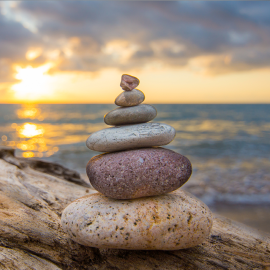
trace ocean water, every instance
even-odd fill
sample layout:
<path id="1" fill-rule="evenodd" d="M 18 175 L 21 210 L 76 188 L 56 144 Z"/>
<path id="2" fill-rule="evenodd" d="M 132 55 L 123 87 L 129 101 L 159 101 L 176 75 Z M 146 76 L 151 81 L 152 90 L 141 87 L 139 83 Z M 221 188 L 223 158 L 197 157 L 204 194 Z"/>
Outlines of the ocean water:
<path id="1" fill-rule="evenodd" d="M 270 231 L 270 128 L 270 104 L 242 105 L 224 105 L 216 104 L 206 105 L 156 104 L 158 114 L 153 122 L 162 122 L 173 126 L 177 133 L 175 140 L 165 147 L 173 150 L 188 157 L 193 165 L 193 173 L 190 179 L 183 187 L 201 199 L 213 209 L 219 212 L 230 214 L 239 218 L 241 213 L 245 212 L 245 220 L 250 213 L 250 220 L 256 218 L 265 224 L 263 228 Z M 94 132 L 109 127 L 103 123 L 103 115 L 117 107 L 109 104 L 63 105 L 18 105 L 0 104 L 0 145 L 17 148 L 15 155 L 28 158 L 40 158 L 50 161 L 56 162 L 79 172 L 85 177 L 85 167 L 90 158 L 100 153 L 89 150 L 84 143 L 89 135 Z M 235 205 L 245 207 L 245 211 L 241 208 L 238 215 L 234 212 Z M 256 209 L 260 210 L 261 219 L 256 216 Z"/>

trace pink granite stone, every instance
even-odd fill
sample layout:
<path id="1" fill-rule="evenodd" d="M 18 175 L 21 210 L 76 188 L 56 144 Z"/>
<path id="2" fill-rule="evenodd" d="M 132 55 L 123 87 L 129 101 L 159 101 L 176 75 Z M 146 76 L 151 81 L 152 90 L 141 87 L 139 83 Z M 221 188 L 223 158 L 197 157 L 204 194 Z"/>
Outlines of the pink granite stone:
<path id="1" fill-rule="evenodd" d="M 138 78 L 131 76 L 132 75 L 123 74 L 121 78 L 121 82 L 120 85 L 122 88 L 122 89 L 126 91 L 130 91 L 134 89 L 138 86 L 140 82 Z"/>
<path id="2" fill-rule="evenodd" d="M 171 150 L 156 147 L 154 148 L 144 148 L 126 151 L 102 154 L 94 157 L 88 162 L 86 169 L 89 179 L 94 188 L 101 193 L 109 197 L 116 199 L 131 199 L 164 194 L 175 190 L 184 184 L 189 178 L 192 172 L 191 162 L 186 157 Z"/>

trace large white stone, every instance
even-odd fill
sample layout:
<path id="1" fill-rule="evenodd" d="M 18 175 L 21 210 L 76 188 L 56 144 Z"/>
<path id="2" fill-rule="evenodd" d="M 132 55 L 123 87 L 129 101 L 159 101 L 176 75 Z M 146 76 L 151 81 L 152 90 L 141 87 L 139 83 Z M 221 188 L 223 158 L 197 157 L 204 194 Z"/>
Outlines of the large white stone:
<path id="1" fill-rule="evenodd" d="M 130 149 L 148 147 L 156 146 L 160 146 L 168 144 L 174 139 L 176 133 L 174 128 L 166 124 L 160 123 L 146 123 L 142 124 L 138 124 L 122 126 L 118 126 L 105 129 L 98 131 L 94 133 L 89 136 L 86 142 L 87 147 L 92 150 L 96 151 L 105 152 L 111 152 Z"/>
<path id="2" fill-rule="evenodd" d="M 130 200 L 116 200 L 108 198 L 101 194 L 92 194 L 81 198 L 71 203 L 63 212 L 61 222 L 63 228 L 75 242 L 88 246 L 100 248 L 130 249 L 141 250 L 174 250 L 192 247 L 200 244 L 205 241 L 210 233 L 212 225 L 212 216 L 211 212 L 206 205 L 185 191 L 179 190 L 164 195 Z"/>

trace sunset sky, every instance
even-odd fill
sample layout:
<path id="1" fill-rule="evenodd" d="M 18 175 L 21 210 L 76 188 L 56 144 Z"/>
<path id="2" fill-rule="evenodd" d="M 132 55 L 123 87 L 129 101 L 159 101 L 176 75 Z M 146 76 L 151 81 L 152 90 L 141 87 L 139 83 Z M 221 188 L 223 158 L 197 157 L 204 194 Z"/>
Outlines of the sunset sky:
<path id="1" fill-rule="evenodd" d="M 139 78 L 141 82 L 138 88 L 144 92 L 148 103 L 270 103 L 270 2 L 266 1 L 114 1 L 5 1 L 0 3 L 0 103 L 113 103 L 116 96 L 121 93 L 120 80 L 122 73 L 130 74 Z"/>

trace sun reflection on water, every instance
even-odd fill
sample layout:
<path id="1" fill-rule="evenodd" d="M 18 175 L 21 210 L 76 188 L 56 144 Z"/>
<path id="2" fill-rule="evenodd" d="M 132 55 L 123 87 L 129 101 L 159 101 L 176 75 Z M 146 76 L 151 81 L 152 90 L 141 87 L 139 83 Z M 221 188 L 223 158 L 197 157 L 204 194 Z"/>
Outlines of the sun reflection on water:
<path id="1" fill-rule="evenodd" d="M 20 150 L 18 155 L 27 158 L 37 157 L 41 158 L 44 157 L 48 157 L 59 151 L 58 147 L 52 143 L 48 135 L 46 137 L 46 126 L 40 121 L 44 120 L 41 109 L 35 103 L 30 105 L 22 105 L 22 107 L 16 111 L 16 113 L 19 119 L 28 119 L 34 120 L 39 122 L 37 123 L 30 122 L 20 123 L 12 123 L 10 127 L 12 131 L 8 136 L 4 135 L 0 138 L 2 142 L 1 144 L 9 147 L 16 148 Z"/>
<path id="2" fill-rule="evenodd" d="M 22 138 L 26 137 L 27 138 L 31 138 L 37 136 L 43 136 L 44 132 L 44 129 L 36 124 L 26 123 L 20 128 L 18 128 L 19 136 Z"/>
<path id="3" fill-rule="evenodd" d="M 29 108 L 24 108 L 17 110 L 17 114 L 20 119 L 26 118 L 35 119 L 38 114 L 40 110 L 36 109 L 38 108 L 31 107 Z"/>
<path id="4" fill-rule="evenodd" d="M 41 109 L 36 106 L 38 105 L 22 105 L 22 108 L 17 110 L 16 113 L 19 119 L 32 119 L 32 120 L 36 119 L 40 121 L 42 121 L 44 120 L 44 116 L 41 113 Z"/>

